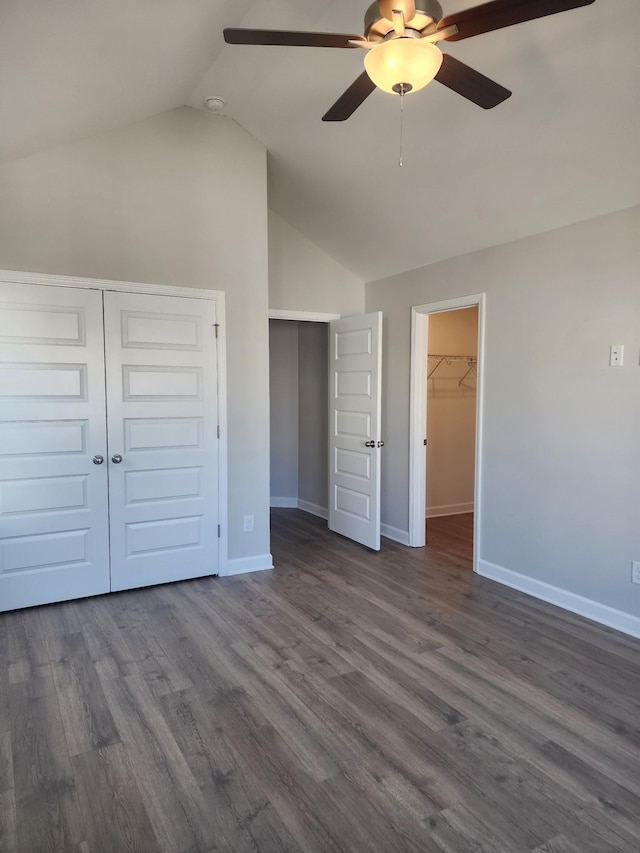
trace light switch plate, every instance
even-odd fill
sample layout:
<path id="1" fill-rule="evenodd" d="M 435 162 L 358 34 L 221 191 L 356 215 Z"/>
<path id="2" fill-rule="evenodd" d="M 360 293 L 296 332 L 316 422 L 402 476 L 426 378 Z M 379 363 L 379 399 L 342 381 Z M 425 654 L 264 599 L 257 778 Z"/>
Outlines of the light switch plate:
<path id="1" fill-rule="evenodd" d="M 613 345 L 610 349 L 610 366 L 615 367 L 620 367 L 623 365 L 623 361 L 624 345 Z"/>

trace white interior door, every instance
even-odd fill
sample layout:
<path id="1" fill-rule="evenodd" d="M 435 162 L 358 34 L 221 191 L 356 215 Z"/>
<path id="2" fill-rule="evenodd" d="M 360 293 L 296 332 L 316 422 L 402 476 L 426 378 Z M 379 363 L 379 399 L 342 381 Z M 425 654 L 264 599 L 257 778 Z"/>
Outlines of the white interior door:
<path id="1" fill-rule="evenodd" d="M 106 367 L 111 547 L 111 589 L 119 590 L 218 573 L 218 474 L 216 324 L 215 303 L 205 300 L 113 292 L 105 292 Z"/>
<path id="2" fill-rule="evenodd" d="M 108 592 L 109 588 L 109 563 L 102 295 L 96 290 L 0 283 L 0 611 Z"/>
<path id="3" fill-rule="evenodd" d="M 329 467 L 329 528 L 374 550 L 380 549 L 380 513 L 381 395 L 381 370 L 382 312 L 341 319 L 330 324 L 329 370 L 330 374 L 329 427 L 330 440 Z"/>

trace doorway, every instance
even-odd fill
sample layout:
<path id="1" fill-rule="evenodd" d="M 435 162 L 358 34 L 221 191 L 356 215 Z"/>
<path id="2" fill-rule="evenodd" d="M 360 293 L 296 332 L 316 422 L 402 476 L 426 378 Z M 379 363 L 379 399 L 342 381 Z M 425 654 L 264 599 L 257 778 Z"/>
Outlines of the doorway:
<path id="1" fill-rule="evenodd" d="M 270 488 L 270 507 L 298 508 L 324 519 L 328 519 L 328 323 L 285 319 L 269 319 L 270 378 L 270 463 L 271 467 Z"/>
<path id="2" fill-rule="evenodd" d="M 340 318 L 329 315 L 306 315 L 297 317 L 291 312 L 270 312 L 270 356 L 272 507 L 296 507 L 328 519 L 329 529 L 376 551 L 380 549 L 380 455 L 384 442 L 381 435 L 382 312 Z M 294 328 L 273 321 L 304 321 Z M 281 478 L 282 470 L 288 484 L 283 493 Z"/>
<path id="3" fill-rule="evenodd" d="M 474 572 L 478 568 L 481 507 L 482 369 L 484 314 L 484 294 L 479 294 L 412 307 L 410 454 L 410 518 L 409 545 L 419 548 L 442 537 L 458 541 L 461 559 L 472 550 Z"/>
<path id="4" fill-rule="evenodd" d="M 426 441 L 426 500 L 425 513 L 427 546 L 446 554 L 461 567 L 471 567 L 473 558 L 473 539 L 476 403 L 478 308 L 474 306 L 446 312 L 438 312 L 427 315 L 428 330 Z"/>

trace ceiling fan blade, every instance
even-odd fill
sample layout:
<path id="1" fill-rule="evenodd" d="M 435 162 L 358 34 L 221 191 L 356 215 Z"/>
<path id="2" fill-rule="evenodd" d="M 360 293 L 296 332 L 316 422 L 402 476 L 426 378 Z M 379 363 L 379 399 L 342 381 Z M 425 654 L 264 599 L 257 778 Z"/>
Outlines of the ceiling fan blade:
<path id="1" fill-rule="evenodd" d="M 376 88 L 376 86 L 371 80 L 365 70 L 340 97 L 321 119 L 324 121 L 343 121 L 349 118 L 353 113 Z"/>
<path id="2" fill-rule="evenodd" d="M 387 20 L 393 21 L 393 12 L 398 11 L 402 12 L 406 23 L 410 22 L 416 15 L 416 6 L 414 0 L 378 0 L 378 5 L 381 16 Z"/>
<path id="3" fill-rule="evenodd" d="M 364 41 L 363 36 L 346 34 L 266 30 L 224 28 L 224 40 L 230 44 L 261 45 L 294 46 L 340 48 L 354 48 L 352 41 Z"/>
<path id="4" fill-rule="evenodd" d="M 498 105 L 510 97 L 512 93 L 505 88 L 473 69 L 448 54 L 444 54 L 442 64 L 438 73 L 435 77 L 437 81 L 469 100 L 485 109 L 490 109 Z"/>
<path id="5" fill-rule="evenodd" d="M 443 18 L 438 25 L 439 30 L 455 24 L 458 28 L 458 32 L 448 37 L 446 41 L 455 41 L 531 20 L 592 4 L 596 0 L 492 0 L 492 1 Z"/>

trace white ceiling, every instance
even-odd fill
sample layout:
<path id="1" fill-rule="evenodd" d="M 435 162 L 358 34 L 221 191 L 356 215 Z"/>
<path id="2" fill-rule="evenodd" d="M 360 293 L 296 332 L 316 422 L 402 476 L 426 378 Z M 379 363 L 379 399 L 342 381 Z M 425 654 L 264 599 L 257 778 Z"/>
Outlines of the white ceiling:
<path id="1" fill-rule="evenodd" d="M 366 0 L 95 0 L 3 0 L 0 9 L 0 159 L 10 159 L 122 125 L 186 103 L 200 109 L 206 95 L 221 95 L 227 99 L 226 113 L 264 143 L 269 151 L 270 207 L 365 281 L 640 203 L 640 101 L 639 0 L 597 0 L 593 5 L 445 46 L 445 50 L 514 91 L 511 100 L 486 112 L 436 83 L 405 99 L 405 167 L 398 168 L 399 112 L 398 98 L 376 91 L 346 123 L 323 123 L 320 117 L 362 70 L 363 51 L 223 45 L 223 26 L 245 26 L 361 33 Z M 445 14 L 475 5 L 475 0 L 442 0 Z"/>

